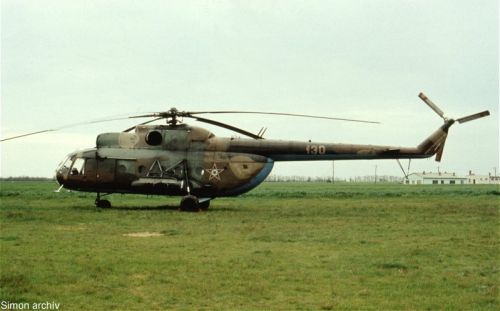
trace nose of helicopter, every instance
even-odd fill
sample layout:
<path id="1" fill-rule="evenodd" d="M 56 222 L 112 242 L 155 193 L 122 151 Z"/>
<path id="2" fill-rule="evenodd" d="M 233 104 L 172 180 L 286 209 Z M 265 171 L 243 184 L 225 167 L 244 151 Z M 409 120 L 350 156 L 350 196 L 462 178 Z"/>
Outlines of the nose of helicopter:
<path id="1" fill-rule="evenodd" d="M 63 185 L 63 176 L 61 172 L 57 169 L 56 168 L 55 174 L 55 178 L 57 182 L 59 185 Z"/>
<path id="2" fill-rule="evenodd" d="M 67 177 L 69 170 L 70 165 L 71 167 L 71 157 L 72 155 L 70 154 L 62 161 L 60 163 L 57 167 L 55 173 L 55 177 L 59 185 L 63 185 Z"/>

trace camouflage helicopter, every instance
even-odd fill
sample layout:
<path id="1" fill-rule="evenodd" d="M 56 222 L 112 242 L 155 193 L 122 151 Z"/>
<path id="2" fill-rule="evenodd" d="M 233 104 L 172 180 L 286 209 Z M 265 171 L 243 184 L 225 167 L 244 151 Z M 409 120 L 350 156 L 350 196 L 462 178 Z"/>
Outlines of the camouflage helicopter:
<path id="1" fill-rule="evenodd" d="M 158 195 L 181 196 L 180 209 L 184 211 L 196 211 L 208 209 L 211 200 L 218 197 L 235 196 L 249 191 L 264 181 L 271 171 L 275 161 L 347 160 L 362 159 L 406 159 L 426 158 L 436 155 L 436 160 L 440 162 L 449 128 L 456 122 L 463 123 L 489 115 L 489 110 L 453 120 L 445 117 L 443 112 L 421 92 L 418 96 L 444 120 L 444 124 L 415 147 L 400 147 L 377 145 L 364 145 L 272 140 L 263 138 L 265 129 L 257 134 L 223 123 L 199 116 L 209 114 L 247 113 L 319 118 L 357 122 L 379 123 L 369 121 L 283 113 L 236 111 L 210 111 L 192 112 L 180 111 L 172 107 L 169 111 L 128 117 L 126 118 L 154 118 L 122 131 L 114 133 L 104 133 L 97 136 L 96 147 L 71 153 L 61 162 L 56 171 L 56 178 L 61 187 L 72 190 L 97 193 L 95 205 L 105 209 L 112 205 L 101 196 L 114 193 L 153 194 Z M 189 118 L 234 131 L 250 138 L 217 137 L 208 130 L 183 123 L 182 118 Z M 3 141 L 50 131 L 46 130 L 3 139 Z M 166 125 L 149 125 L 147 124 L 166 118 Z"/>

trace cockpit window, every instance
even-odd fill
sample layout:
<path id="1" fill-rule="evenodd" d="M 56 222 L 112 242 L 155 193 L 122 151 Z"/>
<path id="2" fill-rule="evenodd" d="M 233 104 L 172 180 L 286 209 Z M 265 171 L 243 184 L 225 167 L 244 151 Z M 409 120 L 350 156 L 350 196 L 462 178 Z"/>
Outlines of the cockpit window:
<path id="1" fill-rule="evenodd" d="M 76 158 L 71 169 L 71 175 L 83 175 L 84 173 L 84 169 L 85 159 L 83 158 Z"/>
<path id="2" fill-rule="evenodd" d="M 58 165 L 58 169 L 60 170 L 64 169 L 69 170 L 73 161 L 72 161 L 70 157 L 68 156 Z"/>

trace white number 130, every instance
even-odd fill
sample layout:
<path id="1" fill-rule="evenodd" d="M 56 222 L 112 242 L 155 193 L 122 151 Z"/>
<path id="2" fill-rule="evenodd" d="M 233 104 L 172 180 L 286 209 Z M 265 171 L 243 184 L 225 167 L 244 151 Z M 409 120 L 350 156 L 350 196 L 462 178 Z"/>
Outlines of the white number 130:
<path id="1" fill-rule="evenodd" d="M 316 154 L 322 155 L 326 153 L 326 147 L 323 145 L 307 145 L 306 148 L 306 153 L 310 155 L 318 155 Z"/>

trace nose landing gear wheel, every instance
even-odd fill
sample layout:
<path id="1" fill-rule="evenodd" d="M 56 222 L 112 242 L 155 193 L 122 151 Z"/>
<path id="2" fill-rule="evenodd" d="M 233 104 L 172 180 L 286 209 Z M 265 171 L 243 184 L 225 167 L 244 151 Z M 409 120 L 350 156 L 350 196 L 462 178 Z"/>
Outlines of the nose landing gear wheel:
<path id="1" fill-rule="evenodd" d="M 199 203 L 197 197 L 192 195 L 187 195 L 182 198 L 180 205 L 180 209 L 181 211 L 192 212 L 198 212 L 200 209 Z"/>

